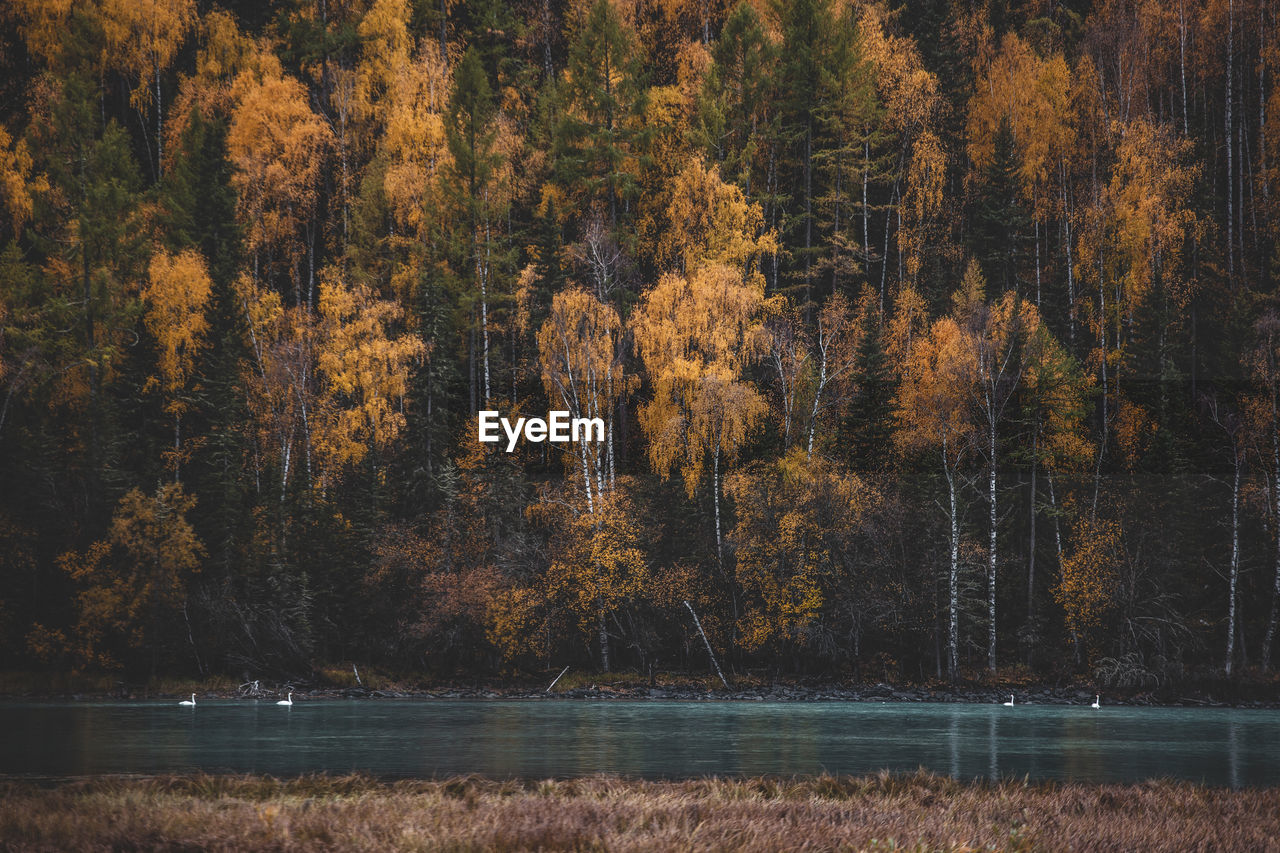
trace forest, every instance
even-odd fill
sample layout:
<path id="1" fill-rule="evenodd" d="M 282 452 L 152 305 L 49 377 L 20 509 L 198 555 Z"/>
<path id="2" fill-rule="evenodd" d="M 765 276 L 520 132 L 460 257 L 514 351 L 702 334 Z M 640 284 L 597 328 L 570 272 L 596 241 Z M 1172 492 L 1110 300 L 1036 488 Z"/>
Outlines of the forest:
<path id="1" fill-rule="evenodd" d="M 1280 4 L 1273 0 L 794 0 L 4 0 L 0 15 L 0 669 L 299 679 L 334 661 L 447 680 L 560 671 L 711 671 L 700 629 L 728 674 L 921 682 L 1012 676 L 1148 688 L 1195 678 L 1265 677 L 1272 664 L 1280 599 Z M 601 442 L 480 444 L 479 411 L 517 418 L 561 410 L 606 424 Z"/>

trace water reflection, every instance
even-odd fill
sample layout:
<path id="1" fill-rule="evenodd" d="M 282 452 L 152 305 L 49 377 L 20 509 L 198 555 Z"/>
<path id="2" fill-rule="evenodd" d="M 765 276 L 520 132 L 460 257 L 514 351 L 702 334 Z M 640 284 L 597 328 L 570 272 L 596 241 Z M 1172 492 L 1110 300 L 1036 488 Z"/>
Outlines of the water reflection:
<path id="1" fill-rule="evenodd" d="M 200 770 L 282 774 L 362 771 L 393 777 L 479 773 L 497 776 L 568 776 L 605 772 L 652 777 L 718 774 L 842 774 L 927 768 L 960 778 L 1021 776 L 1110 782 L 1164 776 L 1235 786 L 1280 785 L 1280 712 L 1218 709 L 1151 709 L 937 704 L 492 701 L 299 701 L 291 708 L 248 702 L 201 701 L 195 710 L 161 703 L 0 704 L 0 774 L 76 775 L 109 772 L 140 773 Z"/>
<path id="2" fill-rule="evenodd" d="M 1228 729 L 1228 755 L 1229 783 L 1231 787 L 1237 788 L 1241 787 L 1240 777 L 1239 754 L 1239 739 L 1238 722 L 1232 718 L 1227 721 Z"/>
<path id="3" fill-rule="evenodd" d="M 958 778 L 960 774 L 959 765 L 959 721 L 953 714 L 949 719 L 948 734 L 948 742 L 950 750 L 950 775 Z"/>
<path id="4" fill-rule="evenodd" d="M 988 718 L 988 776 L 993 780 L 999 780 L 998 763 L 997 728 L 996 717 L 993 715 Z"/>

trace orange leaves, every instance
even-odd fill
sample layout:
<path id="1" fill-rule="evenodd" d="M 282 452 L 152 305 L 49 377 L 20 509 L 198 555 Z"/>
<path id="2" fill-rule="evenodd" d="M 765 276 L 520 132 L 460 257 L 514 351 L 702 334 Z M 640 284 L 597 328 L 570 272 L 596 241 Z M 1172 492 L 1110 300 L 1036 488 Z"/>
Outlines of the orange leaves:
<path id="1" fill-rule="evenodd" d="M 549 315 L 537 334 L 543 381 L 549 397 L 565 403 L 578 416 L 592 417 L 603 416 L 629 384 L 621 360 L 622 323 L 615 310 L 583 289 L 568 289 L 554 295 Z"/>
<path id="2" fill-rule="evenodd" d="M 1117 401 L 1117 412 L 1115 426 L 1116 440 L 1127 468 L 1133 470 L 1145 452 L 1151 439 L 1159 428 L 1149 413 L 1141 406 L 1121 395 Z"/>
<path id="3" fill-rule="evenodd" d="M 0 209 L 7 213 L 15 237 L 19 234 L 22 228 L 32 217 L 35 197 L 48 190 L 48 180 L 43 174 L 33 174 L 33 161 L 25 140 L 14 140 L 4 127 L 0 125 Z"/>
<path id="4" fill-rule="evenodd" d="M 387 83 L 387 91 L 380 105 L 379 115 L 384 124 L 382 146 L 388 160 L 384 180 L 384 190 L 398 228 L 414 236 L 423 232 L 426 201 L 432 194 L 435 181 L 449 158 L 443 115 L 449 92 L 449 73 L 444 61 L 433 51 L 425 50 L 413 59 L 395 66 Z"/>
<path id="5" fill-rule="evenodd" d="M 883 6 L 872 3 L 862 7 L 857 25 L 858 38 L 876 73 L 876 82 L 881 101 L 885 104 L 887 120 L 892 131 L 911 137 L 932 126 L 944 102 L 939 95 L 937 78 L 924 68 L 919 52 L 913 40 L 890 34 L 889 11 Z"/>
<path id="6" fill-rule="evenodd" d="M 1129 312 L 1143 302 L 1157 276 L 1162 277 L 1164 285 L 1180 307 L 1188 304 L 1193 294 L 1191 281 L 1182 279 L 1178 263 L 1185 240 L 1197 226 L 1196 216 L 1190 205 L 1196 170 L 1183 162 L 1191 144 L 1177 138 L 1167 129 L 1139 119 L 1120 126 L 1115 165 L 1109 189 L 1114 218 L 1113 251 L 1119 251 L 1122 258 L 1124 291 Z"/>
<path id="7" fill-rule="evenodd" d="M 1081 518 L 1073 531 L 1074 551 L 1063 559 L 1061 579 L 1054 591 L 1055 598 L 1064 610 L 1068 629 L 1075 634 L 1083 636 L 1101 626 L 1104 616 L 1114 606 L 1119 584 L 1119 572 L 1126 559 L 1119 523 L 1107 518 Z"/>
<path id="8" fill-rule="evenodd" d="M 896 402 L 899 428 L 895 438 L 901 447 L 914 450 L 940 447 L 952 460 L 962 452 L 964 443 L 975 427 L 967 411 L 970 391 L 977 378 L 977 362 L 975 353 L 959 324 L 949 316 L 934 321 L 927 335 L 914 339 L 908 354 Z"/>
<path id="9" fill-rule="evenodd" d="M 564 528 L 564 539 L 554 554 L 546 575 L 547 592 L 553 599 L 562 601 L 578 616 L 583 628 L 595 622 L 600 614 L 614 611 L 629 601 L 643 596 L 650 584 L 648 564 L 644 546 L 646 539 L 636 521 L 640 512 L 631 500 L 625 483 L 602 500 L 594 514 L 584 514 L 559 521 Z"/>
<path id="10" fill-rule="evenodd" d="M 891 329 L 892 350 L 905 352 L 904 378 L 897 397 L 898 443 L 904 449 L 942 448 L 951 458 L 958 458 L 978 419 L 992 432 L 1013 392 L 1049 344 L 1036 307 L 1009 292 L 990 305 L 984 299 L 985 286 L 976 263 L 971 260 L 961 287 L 953 295 L 953 315 L 935 321 L 927 334 L 914 336 L 908 346 L 901 342 L 906 333 Z M 905 317 L 895 325 L 908 325 Z M 1068 370 L 1068 365 L 1058 364 L 1059 369 Z"/>
<path id="11" fill-rule="evenodd" d="M 102 24 L 109 52 L 125 71 L 129 73 L 138 81 L 130 94 L 130 102 L 135 108 L 142 109 L 151 106 L 155 99 L 160 73 L 168 68 L 178 51 L 186 34 L 196 24 L 197 12 L 195 0 L 102 0 Z"/>
<path id="12" fill-rule="evenodd" d="M 611 441 L 613 412 L 618 403 L 638 382 L 637 378 L 626 373 L 622 359 L 622 323 L 615 310 L 584 290 L 572 289 L 559 292 L 553 298 L 551 309 L 537 336 L 543 384 L 553 404 L 560 404 L 575 418 L 603 418 L 608 424 Z M 598 493 L 604 490 L 605 448 L 598 442 L 583 441 L 576 444 L 589 511 L 594 511 L 593 489 Z"/>
<path id="13" fill-rule="evenodd" d="M 319 199 L 319 187 L 327 153 L 332 143 L 332 135 L 326 123 L 310 109 L 305 87 L 295 78 L 266 74 L 261 81 L 241 80 L 245 87 L 233 112 L 227 138 L 228 155 L 236 168 L 231 181 L 239 195 L 238 208 L 245 231 L 247 249 L 257 252 L 270 248 L 298 261 L 304 249 L 298 231 L 315 215 Z"/>
<path id="14" fill-rule="evenodd" d="M 196 498 L 185 493 L 181 485 L 176 483 L 161 485 L 154 495 L 145 495 L 135 488 L 122 498 L 113 517 L 110 532 L 110 541 L 141 565 L 151 564 L 160 575 L 153 579 L 154 588 L 148 587 L 145 591 L 170 596 L 177 595 L 183 573 L 197 570 L 203 548 L 185 516 L 195 506 Z"/>
<path id="15" fill-rule="evenodd" d="M 298 424 L 304 418 L 300 413 L 310 404 L 309 377 L 311 362 L 311 327 L 302 309 L 285 310 L 279 293 L 258 286 L 248 274 L 242 274 L 236 284 L 237 295 L 241 304 L 254 361 L 245 378 L 248 403 L 259 431 L 259 441 L 263 449 L 270 448 L 282 469 L 282 490 L 287 482 L 291 468 L 293 445 L 299 431 Z"/>
<path id="16" fill-rule="evenodd" d="M 360 462 L 371 449 L 389 446 L 405 425 L 402 402 L 407 393 L 411 363 L 426 351 L 422 341 L 412 334 L 397 334 L 395 329 L 402 319 L 402 309 L 395 303 L 378 298 L 363 285 L 348 286 L 335 275 L 327 276 L 320 286 L 319 329 L 316 359 L 321 388 L 314 439 L 327 478 L 341 466 Z"/>
<path id="17" fill-rule="evenodd" d="M 1075 137 L 1074 121 L 1070 100 L 1071 74 L 1060 52 L 1041 58 L 1017 34 L 1009 34 L 978 83 L 969 104 L 968 143 L 970 157 L 978 171 L 987 168 L 993 156 L 996 136 L 1002 121 L 1007 119 L 1020 153 L 1019 177 L 1026 199 L 1043 202 L 1045 193 L 1038 192 L 1056 172 L 1061 158 L 1070 156 Z"/>
<path id="18" fill-rule="evenodd" d="M 357 117 L 368 118 L 375 113 L 380 97 L 391 89 L 400 69 L 409 64 L 409 56 L 412 43 L 408 29 L 410 10 L 407 0 L 374 0 L 357 27 L 357 32 L 361 40 L 362 58 L 356 72 L 354 97 Z"/>
<path id="19" fill-rule="evenodd" d="M 851 540 L 861 533 L 867 513 L 882 501 L 879 494 L 854 474 L 819 455 L 809 456 L 797 448 L 776 462 L 729 475 L 725 491 L 734 498 L 738 519 L 733 538 L 737 544 L 737 577 L 745 595 L 746 611 L 740 623 L 744 646 L 751 652 L 778 640 L 803 644 L 811 625 L 820 618 L 828 598 L 849 594 L 839 590 L 847 576 L 845 561 L 851 552 Z"/>
<path id="20" fill-rule="evenodd" d="M 195 507 L 195 497 L 186 494 L 179 483 L 161 485 L 152 496 L 133 488 L 117 505 L 106 540 L 93 543 L 84 553 L 68 552 L 59 559 L 59 564 L 81 588 L 76 600 L 78 615 L 71 651 L 87 666 L 115 666 L 113 647 L 119 638 L 134 648 L 158 641 L 160 613 L 171 613 L 181 605 L 190 575 L 198 570 L 205 549 L 185 516 Z"/>
<path id="21" fill-rule="evenodd" d="M 719 264 L 737 269 L 746 275 L 757 257 L 778 250 L 774 232 L 765 230 L 762 210 L 758 203 L 748 202 L 739 187 L 722 182 L 717 166 L 705 166 L 699 159 L 691 158 L 671 182 L 664 226 L 660 228 L 656 249 L 657 260 L 662 267 L 687 272 L 702 263 Z"/>
<path id="22" fill-rule="evenodd" d="M 702 475 L 704 461 L 709 454 L 733 456 L 766 411 L 765 403 L 753 386 L 741 378 L 742 370 L 764 353 L 768 338 L 759 317 L 765 305 L 761 286 L 743 281 L 741 273 L 722 265 L 714 264 L 699 268 L 688 277 L 666 274 L 645 296 L 634 317 L 632 325 L 636 347 L 648 371 L 654 390 L 653 400 L 641 407 L 640 423 L 649 439 L 649 459 L 654 470 L 666 477 L 675 468 L 682 473 L 688 493 L 692 496 Z"/>
<path id="23" fill-rule="evenodd" d="M 207 326 L 204 310 L 213 287 L 202 257 L 197 251 L 188 249 L 174 256 L 160 250 L 151 260 L 148 281 L 143 288 L 142 295 L 147 304 L 146 325 L 159 344 L 160 351 L 159 366 L 165 392 L 171 395 L 184 387 L 194 367 L 195 358 L 202 347 Z"/>
<path id="24" fill-rule="evenodd" d="M 11 0 L 10 12 L 17 19 L 19 31 L 23 37 L 27 48 L 33 55 L 39 56 L 52 65 L 56 63 L 62 54 L 68 21 L 73 9 L 73 0 Z"/>
<path id="25" fill-rule="evenodd" d="M 228 85 L 242 71 L 254 67 L 258 57 L 251 39 L 241 32 L 235 18 L 231 13 L 216 7 L 203 16 L 200 25 L 202 43 L 196 58 L 197 76 L 210 81 L 219 81 Z"/>
<path id="26" fill-rule="evenodd" d="M 899 233 L 899 245 L 903 249 L 908 281 L 918 280 L 923 256 L 929 247 L 926 243 L 928 232 L 924 226 L 941 216 L 947 167 L 947 154 L 938 136 L 931 131 L 925 130 L 913 145 L 907 178 L 907 191 L 904 197 L 903 212 L 905 226 Z"/>
<path id="27" fill-rule="evenodd" d="M 371 449 L 385 447 L 395 440 L 404 424 L 403 402 L 413 361 L 423 355 L 426 347 L 417 336 L 398 331 L 404 316 L 398 304 L 382 299 L 362 285 L 348 285 L 331 269 L 322 274 L 318 312 L 314 315 L 303 307 L 285 308 L 278 293 L 257 287 L 246 275 L 237 282 L 255 362 L 249 378 L 250 404 L 258 423 L 264 448 L 271 448 L 281 469 L 282 489 L 289 479 L 295 442 L 302 441 L 310 474 L 310 456 L 313 448 L 321 465 L 320 478 L 322 485 L 337 477 L 343 466 L 359 463 Z"/>

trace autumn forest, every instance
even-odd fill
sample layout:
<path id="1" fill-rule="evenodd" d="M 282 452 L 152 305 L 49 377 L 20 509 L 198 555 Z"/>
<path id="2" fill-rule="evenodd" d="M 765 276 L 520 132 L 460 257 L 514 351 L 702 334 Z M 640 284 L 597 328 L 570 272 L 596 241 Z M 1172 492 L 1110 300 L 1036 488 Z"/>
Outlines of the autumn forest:
<path id="1" fill-rule="evenodd" d="M 929 0 L 6 0 L 0 4 L 0 669 L 299 679 L 337 661 L 443 680 L 560 670 L 711 672 L 700 627 L 727 674 L 925 682 L 1012 675 L 1137 687 L 1266 673 L 1276 652 L 1280 570 L 1280 4 L 1273 0 L 954 2 Z M 605 440 L 570 444 L 477 442 L 477 412 L 602 418 Z"/>

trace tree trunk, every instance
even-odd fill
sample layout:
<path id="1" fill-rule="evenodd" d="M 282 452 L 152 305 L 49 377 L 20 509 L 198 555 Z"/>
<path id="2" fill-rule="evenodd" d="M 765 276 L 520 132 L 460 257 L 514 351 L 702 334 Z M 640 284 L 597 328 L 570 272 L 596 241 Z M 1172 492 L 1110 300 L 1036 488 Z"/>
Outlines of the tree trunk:
<path id="1" fill-rule="evenodd" d="M 869 142 L 864 142 L 864 164 L 862 188 L 862 212 L 864 247 L 864 274 L 869 276 L 870 272 L 868 187 L 869 173 Z M 884 295 L 882 291 L 880 300 L 879 311 L 883 316 L 884 306 Z"/>
<path id="2" fill-rule="evenodd" d="M 610 663 L 609 640 L 606 626 L 604 609 L 602 607 L 599 611 L 598 631 L 602 668 L 605 673 L 610 672 Z"/>
<path id="3" fill-rule="evenodd" d="M 805 200 L 805 296 L 804 315 L 807 324 L 811 316 L 812 237 L 812 119 L 806 128 L 805 145 L 804 186 Z"/>
<path id="4" fill-rule="evenodd" d="M 944 473 L 947 479 L 949 502 L 950 540 L 949 584 L 948 615 L 949 619 L 948 638 L 948 667 L 950 680 L 955 682 L 958 672 L 958 565 L 959 531 L 956 485 L 948 454 L 947 444 L 944 439 L 943 450 Z"/>
<path id="5" fill-rule="evenodd" d="M 1233 126 L 1232 116 L 1233 98 L 1234 35 L 1233 17 L 1234 11 L 1233 0 L 1228 0 L 1227 58 L 1225 80 L 1225 100 L 1224 139 L 1226 148 L 1227 232 L 1227 277 L 1229 286 L 1234 282 L 1234 198 L 1233 194 L 1234 180 L 1232 134 Z"/>
<path id="6" fill-rule="evenodd" d="M 1274 347 L 1268 338 L 1268 365 L 1270 369 L 1271 425 L 1273 460 L 1272 458 L 1273 480 L 1273 533 L 1275 537 L 1274 576 L 1271 607 L 1262 648 L 1262 668 L 1265 672 L 1269 669 L 1271 652 L 1276 631 L 1278 611 L 1280 604 L 1280 408 L 1277 391 L 1276 365 L 1274 361 Z"/>
<path id="7" fill-rule="evenodd" d="M 1073 354 L 1075 347 L 1076 299 L 1074 287 L 1073 240 L 1071 230 L 1071 217 L 1067 187 L 1067 179 L 1065 165 L 1065 160 L 1060 160 L 1060 169 L 1062 180 L 1063 219 L 1064 231 L 1064 240 L 1066 255 L 1066 268 L 1068 292 L 1068 340 Z"/>
<path id="8" fill-rule="evenodd" d="M 808 459 L 812 457 L 816 427 L 816 421 L 818 416 L 821 396 L 827 383 L 827 355 L 828 347 L 826 341 L 821 341 L 820 346 L 820 363 L 819 376 L 811 411 L 806 454 Z M 819 332 L 820 337 L 825 333 L 820 327 Z"/>
<path id="9" fill-rule="evenodd" d="M 491 398 L 489 353 L 490 349 L 489 335 L 487 321 L 487 286 L 489 274 L 490 224 L 486 221 L 484 226 L 485 236 L 484 257 L 482 261 L 477 251 L 476 262 L 481 294 L 482 365 L 484 401 L 487 407 Z M 487 207 L 487 189 L 485 202 Z"/>
<path id="10" fill-rule="evenodd" d="M 1054 481 L 1053 470 L 1049 468 L 1047 476 L 1051 509 L 1053 515 L 1055 546 L 1055 550 L 1059 575 L 1061 572 L 1063 550 L 1062 545 L 1060 522 L 1058 517 Z"/>
<path id="11" fill-rule="evenodd" d="M 996 596 L 997 532 L 997 468 L 995 419 L 993 414 L 989 422 L 988 440 L 989 458 L 988 487 L 989 509 L 988 599 L 988 669 L 994 673 L 996 669 Z"/>
<path id="12" fill-rule="evenodd" d="M 1232 674 L 1235 647 L 1236 617 L 1236 605 L 1239 565 L 1239 497 L 1242 461 L 1241 456 L 1233 443 L 1232 529 L 1231 560 L 1229 582 L 1228 628 L 1226 656 L 1224 669 L 1227 676 Z"/>
<path id="13" fill-rule="evenodd" d="M 682 601 L 693 617 L 695 625 L 703 641 L 714 668 L 724 687 L 728 689 L 729 686 L 715 656 L 708 639 L 701 625 L 699 618 L 687 599 Z"/>
<path id="14" fill-rule="evenodd" d="M 440 14 L 439 47 L 441 60 L 444 60 L 448 56 L 447 47 L 447 12 L 445 0 L 440 0 L 439 8 Z"/>
<path id="15" fill-rule="evenodd" d="M 157 62 L 155 68 L 156 125 L 157 149 L 157 167 L 156 172 L 158 179 L 163 177 L 163 109 L 160 68 Z"/>
<path id="16" fill-rule="evenodd" d="M 720 511 L 719 478 L 720 444 L 718 440 L 713 457 L 713 495 L 717 559 L 719 565 L 723 567 L 721 523 Z"/>
<path id="17" fill-rule="evenodd" d="M 1038 310 L 1041 305 L 1041 266 L 1040 243 L 1040 221 L 1037 216 L 1034 223 L 1035 259 L 1036 297 L 1035 302 Z"/>
<path id="18" fill-rule="evenodd" d="M 1101 252 L 1099 252 L 1099 299 L 1100 309 L 1099 336 L 1100 350 L 1103 356 L 1100 361 L 1102 385 L 1101 401 L 1101 422 L 1100 426 L 1101 438 L 1096 458 L 1091 516 L 1096 518 L 1097 504 L 1100 488 L 1101 468 L 1107 447 L 1109 414 L 1108 407 L 1108 376 L 1106 352 L 1105 288 L 1103 284 L 1103 266 Z"/>
<path id="19" fill-rule="evenodd" d="M 1036 517 L 1037 484 L 1038 462 L 1037 456 L 1038 444 L 1038 425 L 1033 427 L 1033 438 L 1030 495 L 1030 523 L 1027 591 L 1027 621 L 1029 625 L 1034 622 L 1034 601 L 1036 558 Z"/>
<path id="20" fill-rule="evenodd" d="M 1189 137 L 1188 102 L 1186 80 L 1186 27 L 1184 3 L 1180 0 L 1179 5 L 1179 31 L 1180 53 L 1180 73 L 1182 96 L 1184 137 Z"/>

